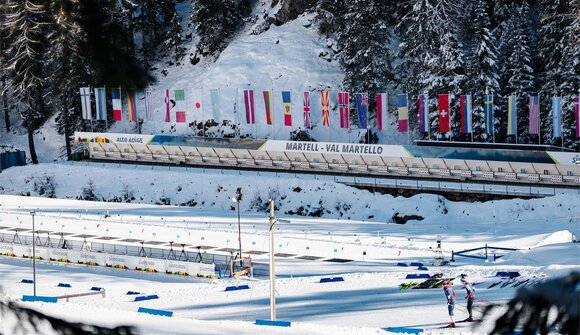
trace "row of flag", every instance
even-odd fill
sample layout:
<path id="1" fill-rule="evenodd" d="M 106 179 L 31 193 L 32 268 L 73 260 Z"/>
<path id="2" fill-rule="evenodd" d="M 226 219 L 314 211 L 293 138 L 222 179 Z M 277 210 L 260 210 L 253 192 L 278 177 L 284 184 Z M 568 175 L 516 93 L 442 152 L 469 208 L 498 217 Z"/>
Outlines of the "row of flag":
<path id="1" fill-rule="evenodd" d="M 182 88 L 171 91 L 166 88 L 164 97 L 165 115 L 165 122 L 187 123 L 186 91 Z M 442 133 L 451 132 L 450 94 L 441 94 L 437 96 L 438 120 L 438 130 Z M 468 134 L 473 133 L 472 110 L 472 95 L 461 95 L 459 103 L 461 122 L 461 133 Z M 407 94 L 399 94 L 396 99 L 398 115 L 397 127 L 399 132 L 409 132 L 409 100 Z M 429 99 L 427 94 L 419 94 L 418 99 L 418 132 L 429 133 L 431 129 L 429 119 Z M 540 96 L 529 96 L 529 117 L 528 134 L 540 134 Z M 368 129 L 368 93 L 356 93 L 354 97 L 359 129 Z M 338 109 L 341 129 L 350 129 L 350 99 L 349 92 L 338 92 Z M 246 125 L 256 125 L 256 103 L 253 90 L 242 90 Z M 376 115 L 378 132 L 386 129 L 385 119 L 387 114 L 388 102 L 388 93 L 377 93 L 376 98 Z M 486 94 L 484 98 L 484 132 L 490 135 L 494 133 L 494 96 Z M 562 137 L 562 104 L 561 97 L 552 97 L 553 137 Z M 517 135 L 517 97 L 511 94 L 508 98 L 508 114 L 507 135 Z M 94 88 L 96 109 L 95 120 L 106 120 L 106 88 Z M 281 91 L 284 126 L 292 126 L 293 105 L 291 91 Z M 114 121 L 123 121 L 121 88 L 112 88 L 111 93 Z M 90 87 L 82 87 L 80 90 L 83 119 L 92 120 L 91 95 Z M 262 91 L 262 95 L 267 125 L 274 125 L 273 91 Z M 320 91 L 322 127 L 330 127 L 330 100 L 328 91 Z M 127 121 L 137 121 L 137 111 L 134 90 L 126 90 L 127 108 Z M 311 92 L 303 92 L 303 126 L 309 129 L 311 125 Z M 210 89 L 212 117 L 217 121 L 221 120 L 219 89 Z M 152 88 L 146 88 L 144 93 L 146 120 L 152 120 Z M 193 111 L 203 113 L 203 104 L 202 89 L 196 89 L 193 94 Z M 579 97 L 574 97 L 576 137 L 580 137 L 580 106 Z M 237 113 L 237 105 L 233 111 Z"/>

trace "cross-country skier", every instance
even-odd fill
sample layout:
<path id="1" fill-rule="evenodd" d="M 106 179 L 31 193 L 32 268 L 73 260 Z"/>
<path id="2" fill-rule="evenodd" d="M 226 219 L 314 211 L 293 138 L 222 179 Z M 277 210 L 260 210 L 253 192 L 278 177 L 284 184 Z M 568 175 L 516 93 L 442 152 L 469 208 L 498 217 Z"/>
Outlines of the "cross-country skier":
<path id="1" fill-rule="evenodd" d="M 448 310 L 451 322 L 448 326 L 450 328 L 455 328 L 455 324 L 454 311 L 456 293 L 453 289 L 449 280 L 445 280 L 447 281 L 444 281 L 444 285 L 443 289 L 446 296 L 448 308 Z"/>
<path id="2" fill-rule="evenodd" d="M 465 291 L 466 289 L 466 294 L 465 299 L 467 299 L 467 308 L 469 315 L 469 316 L 465 321 L 469 322 L 474 321 L 472 312 L 473 304 L 475 298 L 474 294 L 475 290 L 471 284 L 467 281 L 466 276 L 465 274 L 461 274 L 461 281 L 464 285 Z"/>

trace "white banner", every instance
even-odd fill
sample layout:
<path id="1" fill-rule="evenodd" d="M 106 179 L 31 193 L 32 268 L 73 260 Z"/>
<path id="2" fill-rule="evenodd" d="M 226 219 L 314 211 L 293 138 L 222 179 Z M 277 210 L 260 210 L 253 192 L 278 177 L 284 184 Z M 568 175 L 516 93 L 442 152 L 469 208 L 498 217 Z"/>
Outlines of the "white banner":
<path id="1" fill-rule="evenodd" d="M 571 165 L 577 165 L 580 169 L 580 154 L 578 153 L 564 152 L 547 152 L 548 155 L 553 159 L 556 164 Z"/>
<path id="2" fill-rule="evenodd" d="M 384 145 L 364 144 L 342 143 L 314 142 L 284 141 L 268 140 L 258 149 L 265 151 L 299 152 L 306 153 L 334 154 L 345 155 L 364 155 L 390 157 L 413 157 L 403 146 L 397 145 Z"/>
<path id="3" fill-rule="evenodd" d="M 110 133 L 103 133 L 81 132 L 75 132 L 74 138 L 76 142 L 84 142 L 107 143 L 134 144 L 149 144 L 155 136 L 153 135 L 128 134 Z"/>
<path id="4" fill-rule="evenodd" d="M 13 249 L 12 244 L 4 243 L 0 243 L 0 254 L 4 255 L 13 254 Z"/>

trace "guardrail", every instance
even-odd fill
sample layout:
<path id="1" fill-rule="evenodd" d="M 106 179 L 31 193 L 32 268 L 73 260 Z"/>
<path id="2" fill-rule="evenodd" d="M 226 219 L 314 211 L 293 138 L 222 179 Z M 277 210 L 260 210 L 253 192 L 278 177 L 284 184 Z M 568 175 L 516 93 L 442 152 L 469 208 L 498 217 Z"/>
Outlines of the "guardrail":
<path id="1" fill-rule="evenodd" d="M 65 299 L 66 302 L 69 302 L 69 299 L 72 298 L 80 297 L 97 295 L 101 295 L 103 299 L 104 297 L 105 299 L 105 290 L 101 290 L 101 291 L 92 292 L 73 294 L 66 294 L 62 296 L 57 296 L 57 299 Z"/>
<path id="2" fill-rule="evenodd" d="M 452 256 L 451 261 L 455 261 L 455 256 L 459 256 L 468 258 L 481 259 L 485 260 L 485 261 L 489 260 L 489 250 L 515 251 L 521 250 L 522 249 L 488 246 L 486 243 L 485 246 L 476 248 L 468 249 L 460 251 L 452 251 Z M 485 256 L 469 255 L 467 253 L 475 251 L 479 251 L 480 250 L 485 250 Z M 493 261 L 494 261 L 504 256 L 505 255 L 498 255 L 495 253 L 493 253 Z"/>
<path id="3" fill-rule="evenodd" d="M 228 158 L 228 162 L 224 163 L 217 157 L 189 156 L 178 159 L 169 155 L 159 154 L 151 154 L 146 157 L 113 151 L 89 150 L 90 159 L 117 162 L 126 162 L 150 164 L 180 165 L 235 169 L 244 169 L 298 172 L 338 175 L 352 175 L 381 177 L 406 176 L 410 178 L 450 180 L 466 181 L 471 180 L 477 181 L 492 180 L 498 183 L 507 183 L 529 185 L 554 185 L 578 188 L 580 193 L 580 176 L 568 175 L 507 172 L 499 171 L 459 170 L 443 168 L 430 168 L 348 164 L 330 164 L 322 166 L 319 162 L 299 162 L 283 161 Z"/>

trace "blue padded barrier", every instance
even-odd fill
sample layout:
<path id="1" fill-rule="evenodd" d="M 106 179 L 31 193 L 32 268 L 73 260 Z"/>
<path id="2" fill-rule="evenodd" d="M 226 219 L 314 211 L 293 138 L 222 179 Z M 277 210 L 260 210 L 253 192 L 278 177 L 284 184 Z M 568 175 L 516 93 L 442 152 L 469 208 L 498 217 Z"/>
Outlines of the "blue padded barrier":
<path id="1" fill-rule="evenodd" d="M 58 300 L 58 298 L 56 297 L 38 296 L 35 296 L 23 295 L 22 300 L 24 302 L 37 302 L 56 303 Z"/>
<path id="2" fill-rule="evenodd" d="M 173 313 L 172 311 L 160 310 L 156 309 L 152 309 L 141 307 L 138 308 L 138 313 L 145 313 L 155 315 L 170 317 L 172 317 Z"/>
<path id="3" fill-rule="evenodd" d="M 33 282 L 33 280 L 27 279 L 22 279 L 21 282 L 22 283 L 32 284 Z"/>
<path id="4" fill-rule="evenodd" d="M 94 287 L 94 286 L 89 290 L 94 291 L 104 291 L 104 288 L 100 287 Z"/>
<path id="5" fill-rule="evenodd" d="M 396 264 L 398 265 L 397 266 L 407 267 L 408 265 L 406 263 L 402 263 L 400 262 Z"/>
<path id="6" fill-rule="evenodd" d="M 420 267 L 418 266 L 422 266 L 425 264 L 417 262 L 412 262 L 411 261 L 410 266 L 416 266 Z"/>
<path id="7" fill-rule="evenodd" d="M 285 321 L 280 321 L 260 320 L 256 320 L 256 325 L 269 326 L 288 327 L 292 326 L 291 325 L 291 322 Z"/>
<path id="8" fill-rule="evenodd" d="M 56 286 L 60 287 L 69 288 L 73 287 L 70 285 L 72 284 L 65 283 L 60 283 Z"/>
<path id="9" fill-rule="evenodd" d="M 338 282 L 344 282 L 344 278 L 342 277 L 334 277 L 330 278 L 321 278 L 319 282 L 320 283 Z"/>
<path id="10" fill-rule="evenodd" d="M 397 327 L 389 327 L 388 326 L 387 331 L 395 333 L 399 333 L 416 334 L 423 333 L 424 331 L 424 329 L 417 328 Z"/>
<path id="11" fill-rule="evenodd" d="M 420 266 L 416 269 L 424 271 L 428 271 L 428 268 L 423 266 Z"/>
<path id="12" fill-rule="evenodd" d="M 146 296 L 141 296 L 135 297 L 134 301 L 137 302 L 137 301 L 141 301 L 157 299 L 159 298 L 158 295 L 150 295 Z"/>
<path id="13" fill-rule="evenodd" d="M 142 293 L 134 291 L 133 291 L 129 291 L 125 294 L 130 295 L 138 295 Z"/>
<path id="14" fill-rule="evenodd" d="M 247 285 L 242 285 L 238 286 L 230 286 L 226 287 L 225 291 L 227 292 L 229 291 L 233 291 L 249 289 L 250 287 Z"/>

